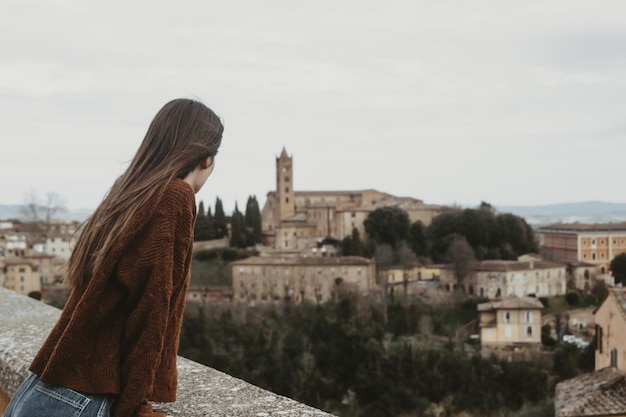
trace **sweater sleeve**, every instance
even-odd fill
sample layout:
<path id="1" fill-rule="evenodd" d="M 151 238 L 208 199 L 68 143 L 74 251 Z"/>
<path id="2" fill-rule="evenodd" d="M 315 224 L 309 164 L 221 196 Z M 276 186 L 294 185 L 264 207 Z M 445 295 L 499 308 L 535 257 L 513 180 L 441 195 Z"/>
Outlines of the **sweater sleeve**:
<path id="1" fill-rule="evenodd" d="M 164 343 L 175 343 L 165 338 L 170 313 L 172 293 L 177 284 L 174 280 L 187 278 L 180 276 L 180 271 L 185 269 L 183 264 L 187 262 L 191 236 L 195 214 L 195 201 L 189 206 L 174 196 L 164 195 L 154 216 L 138 235 L 132 248 L 118 266 L 117 275 L 120 282 L 128 291 L 127 318 L 122 344 L 120 393 L 114 406 L 114 417 L 164 417 L 164 414 L 154 412 L 148 400 L 153 391 L 155 374 L 161 360 Z M 181 197 L 189 199 L 188 194 Z"/>

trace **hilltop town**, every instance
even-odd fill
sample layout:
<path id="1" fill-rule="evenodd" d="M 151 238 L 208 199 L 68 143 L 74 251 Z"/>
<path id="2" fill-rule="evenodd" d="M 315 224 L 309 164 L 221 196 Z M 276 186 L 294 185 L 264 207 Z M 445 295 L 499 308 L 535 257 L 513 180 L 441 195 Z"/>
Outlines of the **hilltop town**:
<path id="1" fill-rule="evenodd" d="M 561 382 L 555 393 L 555 406 L 559 416 L 606 414 L 572 414 L 573 404 L 584 406 L 591 389 L 572 399 L 566 388 L 577 389 L 588 380 L 613 382 L 609 390 L 619 391 L 626 371 L 626 346 L 614 330 L 626 327 L 626 296 L 610 267 L 613 259 L 626 253 L 626 223 L 580 224 L 553 224 L 534 229 L 518 216 L 498 212 L 486 203 L 473 210 L 426 203 L 413 197 L 399 197 L 374 189 L 339 191 L 301 191 L 294 189 L 295 161 L 284 148 L 276 160 L 276 189 L 268 192 L 262 210 L 253 202 L 245 214 L 237 212 L 225 217 L 220 206 L 206 212 L 202 202 L 197 221 L 191 284 L 187 297 L 189 305 L 240 306 L 250 308 L 334 303 L 349 296 L 382 310 L 388 321 L 395 304 L 409 311 L 407 306 L 470 302 L 474 319 L 458 325 L 449 334 L 449 340 L 471 346 L 484 358 L 497 357 L 505 360 L 545 362 L 549 341 L 569 343 L 582 351 L 592 346 L 596 370 Z M 62 281 L 63 266 L 80 231 L 79 221 L 0 219 L 0 286 L 62 308 L 68 290 Z M 572 308 L 587 307 L 576 314 L 548 307 L 564 299 Z M 617 393 L 615 409 L 626 412 L 626 396 Z"/>

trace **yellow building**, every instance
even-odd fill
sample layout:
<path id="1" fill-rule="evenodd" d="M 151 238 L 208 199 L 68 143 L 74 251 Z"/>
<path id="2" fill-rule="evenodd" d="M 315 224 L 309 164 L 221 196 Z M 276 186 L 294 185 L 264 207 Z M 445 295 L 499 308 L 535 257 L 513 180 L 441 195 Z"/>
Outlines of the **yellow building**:
<path id="1" fill-rule="evenodd" d="M 567 262 L 583 262 L 595 265 L 599 275 L 609 274 L 611 260 L 617 255 L 626 252 L 626 222 L 624 223 L 592 224 L 555 224 L 540 228 L 538 234 L 540 245 L 549 250 L 555 259 Z"/>
<path id="2" fill-rule="evenodd" d="M 276 161 L 276 191 L 269 192 L 262 210 L 262 219 L 264 239 L 265 244 L 277 250 L 302 252 L 315 246 L 317 241 L 324 238 L 339 240 L 351 235 L 354 228 L 359 231 L 361 238 L 365 239 L 364 221 L 371 212 L 380 207 L 393 206 L 399 207 L 407 212 L 412 223 L 419 220 L 426 225 L 430 224 L 433 218 L 442 212 L 451 208 L 443 206 L 425 204 L 420 200 L 408 197 L 397 197 L 372 189 L 352 191 L 294 191 L 294 166 L 293 161 L 284 148 Z"/>
<path id="3" fill-rule="evenodd" d="M 500 300 L 479 304 L 478 309 L 480 317 L 479 325 L 480 329 L 481 347 L 489 349 L 510 346 L 541 347 L 541 310 L 543 306 L 539 300 L 533 297 L 524 297 L 510 296 Z"/>
<path id="4" fill-rule="evenodd" d="M 4 287 L 25 295 L 27 295 L 33 292 L 41 292 L 41 275 L 37 264 L 33 263 L 33 261 L 29 259 L 19 258 L 9 258 L 4 263 Z"/>
<path id="5" fill-rule="evenodd" d="M 288 257 L 284 258 L 262 257 L 253 257 L 231 263 L 233 298 L 233 302 L 253 304 L 300 302 L 304 300 L 320 303 L 330 300 L 340 291 L 351 291 L 368 297 L 372 291 L 376 292 L 378 288 L 375 282 L 375 264 L 373 260 L 359 257 Z"/>
<path id="6" fill-rule="evenodd" d="M 596 370 L 611 366 L 620 370 L 626 373 L 626 289 L 620 288 L 609 289 L 609 293 L 606 298 L 594 312 L 596 324 L 596 337 L 595 368 Z"/>

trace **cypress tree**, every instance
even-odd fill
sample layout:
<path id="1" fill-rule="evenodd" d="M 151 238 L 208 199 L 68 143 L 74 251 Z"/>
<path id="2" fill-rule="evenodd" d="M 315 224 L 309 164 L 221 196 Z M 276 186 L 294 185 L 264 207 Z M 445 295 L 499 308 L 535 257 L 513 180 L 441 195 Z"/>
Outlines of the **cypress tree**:
<path id="1" fill-rule="evenodd" d="M 237 203 L 235 203 L 235 209 L 231 218 L 231 228 L 230 247 L 245 247 L 247 244 L 245 230 L 245 219 L 243 215 L 238 208 Z"/>
<path id="2" fill-rule="evenodd" d="M 226 236 L 227 232 L 226 217 L 223 208 L 222 202 L 220 198 L 216 196 L 215 210 L 214 219 L 214 223 L 215 235 L 217 239 L 222 238 Z"/>
<path id="3" fill-rule="evenodd" d="M 258 203 L 255 196 L 249 196 L 247 201 L 245 215 L 246 232 L 249 237 L 248 242 L 250 244 L 260 243 L 262 238 L 262 222 L 261 215 Z"/>

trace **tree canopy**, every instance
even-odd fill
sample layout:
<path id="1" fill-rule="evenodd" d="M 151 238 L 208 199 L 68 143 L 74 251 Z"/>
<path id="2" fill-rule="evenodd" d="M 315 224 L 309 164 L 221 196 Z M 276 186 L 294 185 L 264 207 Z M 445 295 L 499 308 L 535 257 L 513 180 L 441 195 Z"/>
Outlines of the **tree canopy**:
<path id="1" fill-rule="evenodd" d="M 394 248 L 399 241 L 406 240 L 409 231 L 410 221 L 407 212 L 397 207 L 391 207 L 379 208 L 370 213 L 364 223 L 364 226 L 369 238 L 378 243 L 391 245 Z"/>
<path id="2" fill-rule="evenodd" d="M 626 253 L 622 253 L 614 257 L 610 264 L 610 269 L 612 273 L 615 278 L 615 283 L 620 283 L 626 286 Z"/>
<path id="3" fill-rule="evenodd" d="M 377 209 L 370 213 L 364 224 L 369 240 L 378 245 L 389 245 L 393 252 L 398 252 L 400 248 L 407 245 L 418 258 L 428 259 L 436 263 L 449 262 L 449 246 L 457 238 L 462 238 L 473 252 L 473 257 L 477 260 L 495 259 L 514 260 L 520 255 L 538 251 L 533 230 L 523 218 L 510 213 L 497 213 L 491 205 L 483 202 L 479 207 L 447 211 L 434 218 L 431 224 L 427 227 L 419 220 L 411 223 L 407 212 L 397 207 L 385 207 Z M 387 258 L 396 260 L 403 257 L 392 253 Z"/>

